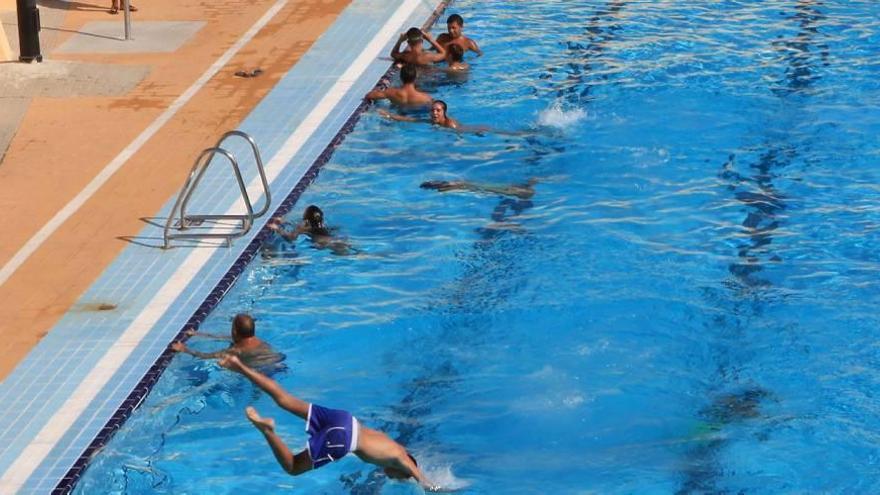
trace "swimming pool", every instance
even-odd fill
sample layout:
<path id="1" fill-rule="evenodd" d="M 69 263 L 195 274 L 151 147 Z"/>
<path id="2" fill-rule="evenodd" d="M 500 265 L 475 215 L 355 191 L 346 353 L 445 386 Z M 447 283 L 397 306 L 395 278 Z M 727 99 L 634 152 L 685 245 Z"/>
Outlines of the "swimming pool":
<path id="1" fill-rule="evenodd" d="M 469 493 L 874 492 L 878 487 L 876 343 L 879 257 L 873 247 L 880 236 L 877 57 L 880 8 L 867 2 L 457 2 L 453 5 L 485 52 L 466 82 L 429 78 L 428 85 L 459 121 L 522 134 L 455 135 L 422 125 L 386 121 L 373 112 L 364 116 L 289 216 L 292 220 L 307 204 L 316 203 L 360 252 L 348 258 L 275 241 L 264 250 L 201 328 L 226 332 L 231 314 L 245 310 L 257 316 L 258 333 L 287 355 L 288 370 L 274 377 L 307 400 L 352 410 L 365 424 L 383 429 L 410 447 L 433 478 Z M 305 440 L 301 421 L 283 415 L 248 383 L 208 362 L 176 358 L 147 399 L 85 472 L 76 493 L 274 493 L 289 487 L 304 493 L 417 493 L 409 484 L 389 483 L 352 457 L 295 479 L 284 474 L 241 412 L 249 404 L 278 421 L 280 434 L 297 447 Z M 538 178 L 531 200 L 420 190 L 422 181 L 464 179 L 488 183 L 518 183 Z"/>

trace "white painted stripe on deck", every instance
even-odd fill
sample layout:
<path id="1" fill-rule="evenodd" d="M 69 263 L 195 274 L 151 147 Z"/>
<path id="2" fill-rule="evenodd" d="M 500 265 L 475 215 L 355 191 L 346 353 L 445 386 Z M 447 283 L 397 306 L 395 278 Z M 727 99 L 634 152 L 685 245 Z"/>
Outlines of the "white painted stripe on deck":
<path id="1" fill-rule="evenodd" d="M 245 34 L 218 59 L 181 95 L 139 135 L 107 165 L 71 200 L 20 248 L 15 254 L 0 270 L 0 287 L 4 284 L 51 235 L 72 216 L 157 132 L 245 45 L 285 6 L 288 0 L 278 0 Z"/>
<path id="2" fill-rule="evenodd" d="M 14 493 L 20 488 L 111 378 L 208 260 L 220 247 L 194 249 L 148 304 L 145 310 L 140 313 L 65 402 L 4 473 L 0 481 L 0 493 Z M 371 63 L 379 56 L 382 49 L 399 31 L 403 24 L 418 6 L 421 0 L 405 0 L 395 14 L 387 21 L 379 32 L 294 131 L 266 166 L 267 179 L 271 182 L 276 178 L 283 168 L 295 155 Z M 247 188 L 259 187 L 259 178 L 255 178 Z M 238 207 L 234 204 L 227 213 L 234 213 Z"/>

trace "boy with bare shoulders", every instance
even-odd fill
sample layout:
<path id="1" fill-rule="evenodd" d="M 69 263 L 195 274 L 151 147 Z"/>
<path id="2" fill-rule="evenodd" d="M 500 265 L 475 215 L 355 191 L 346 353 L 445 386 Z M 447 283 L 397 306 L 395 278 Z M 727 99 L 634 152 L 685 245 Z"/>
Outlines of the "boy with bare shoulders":
<path id="1" fill-rule="evenodd" d="M 374 90 L 368 93 L 364 98 L 372 100 L 388 99 L 392 104 L 403 107 L 426 107 L 430 105 L 433 100 L 431 96 L 417 89 L 415 83 L 418 73 L 416 66 L 408 64 L 403 66 L 400 71 L 400 77 L 402 85 L 398 88 L 393 87 L 382 90 Z"/>
<path id="2" fill-rule="evenodd" d="M 440 61 L 443 61 L 445 57 L 445 49 L 437 41 L 433 39 L 429 33 L 423 31 L 416 27 L 412 27 L 405 33 L 401 34 L 391 53 L 391 57 L 395 62 L 420 66 L 427 66 Z M 429 42 L 438 53 L 434 53 L 424 50 L 423 45 L 423 39 Z M 400 47 L 405 39 L 409 48 L 405 51 L 401 52 Z"/>
<path id="3" fill-rule="evenodd" d="M 242 374 L 271 397 L 282 408 L 306 421 L 309 437 L 306 448 L 295 455 L 275 432 L 273 419 L 261 417 L 253 407 L 246 408 L 246 416 L 264 436 L 280 466 L 289 474 L 296 476 L 338 460 L 352 452 L 363 461 L 382 467 L 387 476 L 393 479 L 402 479 L 414 478 L 426 491 L 441 491 L 440 487 L 431 484 L 406 449 L 382 432 L 368 428 L 346 411 L 327 408 L 306 402 L 288 393 L 275 381 L 244 364 L 235 355 L 228 355 L 219 361 L 220 366 Z"/>
<path id="4" fill-rule="evenodd" d="M 482 51 L 474 40 L 467 37 L 463 34 L 463 18 L 457 14 L 451 14 L 447 20 L 447 33 L 442 34 L 437 38 L 436 42 L 448 50 L 449 44 L 455 44 L 459 46 L 465 51 L 474 51 L 478 56 L 482 56 Z"/>

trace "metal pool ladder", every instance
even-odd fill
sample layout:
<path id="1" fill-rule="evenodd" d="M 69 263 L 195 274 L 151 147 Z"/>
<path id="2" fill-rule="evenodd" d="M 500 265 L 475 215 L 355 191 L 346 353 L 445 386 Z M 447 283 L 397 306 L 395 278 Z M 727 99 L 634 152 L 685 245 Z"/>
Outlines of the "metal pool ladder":
<path id="1" fill-rule="evenodd" d="M 204 149 L 197 158 L 187 178 L 167 219 L 164 229 L 164 249 L 170 248 L 171 239 L 199 239 L 214 238 L 225 239 L 227 246 L 231 246 L 231 241 L 248 233 L 255 219 L 265 214 L 270 207 L 271 199 L 269 187 L 260 153 L 254 139 L 248 134 L 239 130 L 233 130 L 225 133 L 213 147 Z M 245 214 L 187 214 L 186 210 L 193 193 L 198 186 L 208 167 L 217 155 L 225 157 L 230 163 L 246 209 Z M 265 195 L 264 204 L 258 212 L 254 212 L 238 163 L 234 155 L 220 146 L 228 139 L 235 136 L 245 139 L 251 146 Z M 187 232 L 192 226 L 200 226 L 206 221 L 221 221 L 225 220 L 240 221 L 241 225 L 228 232 L 218 232 L 214 229 L 198 232 Z M 177 226 L 173 225 L 177 218 Z"/>

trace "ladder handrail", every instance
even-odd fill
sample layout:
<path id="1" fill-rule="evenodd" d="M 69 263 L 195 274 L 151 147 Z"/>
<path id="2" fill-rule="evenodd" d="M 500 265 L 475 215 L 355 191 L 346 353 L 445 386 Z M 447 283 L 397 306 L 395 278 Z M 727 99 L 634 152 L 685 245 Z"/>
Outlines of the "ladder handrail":
<path id="1" fill-rule="evenodd" d="M 264 206 L 258 212 L 254 213 L 254 218 L 259 218 L 267 212 L 271 203 L 271 197 L 270 190 L 263 162 L 257 145 L 252 136 L 245 132 L 240 130 L 232 130 L 226 132 L 218 141 L 215 147 L 219 147 L 224 141 L 233 136 L 238 136 L 244 139 L 249 143 L 254 154 L 256 164 L 263 188 L 265 196 Z"/>
<path id="2" fill-rule="evenodd" d="M 250 230 L 253 222 L 254 214 L 252 205 L 236 159 L 232 154 L 223 148 L 215 147 L 204 149 L 198 156 L 182 189 L 169 215 L 164 228 L 164 248 L 168 249 L 170 239 L 177 238 L 226 238 L 228 242 L 234 237 L 242 236 Z M 218 153 L 227 158 L 231 165 L 245 204 L 246 210 L 246 215 L 200 215 L 196 218 L 205 219 L 238 219 L 242 221 L 241 231 L 229 233 L 209 233 L 173 234 L 169 232 L 174 221 L 176 212 L 180 211 L 180 222 L 181 230 L 185 230 L 187 221 L 190 217 L 184 216 L 183 206 L 190 196 L 213 158 Z M 201 167 L 204 156 L 209 156 L 208 160 Z"/>
<path id="3" fill-rule="evenodd" d="M 271 200 L 271 196 L 267 179 L 259 150 L 253 138 L 248 134 L 239 130 L 234 130 L 224 133 L 214 146 L 215 149 L 222 149 L 221 144 L 230 137 L 237 136 L 244 138 L 251 146 L 255 159 L 257 168 L 263 188 L 265 196 L 265 201 L 260 211 L 253 214 L 252 218 L 259 218 L 267 212 L 270 206 Z M 193 215 L 187 216 L 185 212 L 193 192 L 198 186 L 213 156 L 213 154 L 201 169 L 195 178 L 180 207 L 181 217 L 185 218 L 198 220 L 222 218 L 230 218 L 228 217 L 223 217 L 200 215 Z"/>

